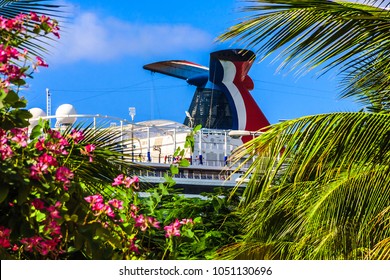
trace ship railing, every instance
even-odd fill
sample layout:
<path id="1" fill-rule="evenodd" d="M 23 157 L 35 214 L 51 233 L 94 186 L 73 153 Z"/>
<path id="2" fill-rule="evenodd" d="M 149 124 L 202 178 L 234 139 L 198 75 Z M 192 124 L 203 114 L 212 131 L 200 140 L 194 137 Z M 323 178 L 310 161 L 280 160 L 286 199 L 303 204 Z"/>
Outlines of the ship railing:
<path id="1" fill-rule="evenodd" d="M 198 179 L 207 180 L 215 180 L 224 181 L 228 179 L 229 177 L 228 175 L 220 173 L 203 172 L 201 173 L 197 172 L 191 173 L 183 173 L 185 172 L 177 174 L 172 178 L 176 179 L 178 178 L 183 179 L 187 179 L 200 180 Z M 140 176 L 143 177 L 150 177 L 163 178 L 166 171 L 162 170 L 136 170 L 138 171 L 134 171 L 134 175 Z"/>

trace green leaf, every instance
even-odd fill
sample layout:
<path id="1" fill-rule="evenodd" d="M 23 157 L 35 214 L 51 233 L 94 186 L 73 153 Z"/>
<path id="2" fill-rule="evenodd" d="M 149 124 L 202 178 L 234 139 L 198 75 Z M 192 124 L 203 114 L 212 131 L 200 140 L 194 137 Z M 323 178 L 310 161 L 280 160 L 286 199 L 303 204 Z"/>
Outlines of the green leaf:
<path id="1" fill-rule="evenodd" d="M 0 90 L 0 101 L 2 101 L 6 98 L 7 94 L 4 90 Z"/>
<path id="2" fill-rule="evenodd" d="M 70 197 L 70 194 L 67 192 L 63 194 L 60 200 L 61 202 L 65 202 L 69 201 Z"/>
<path id="3" fill-rule="evenodd" d="M 85 240 L 84 236 L 81 234 L 76 234 L 75 236 L 74 245 L 77 250 L 81 250 L 83 248 Z"/>
<path id="4" fill-rule="evenodd" d="M 172 186 L 176 184 L 176 182 L 172 177 L 167 174 L 164 174 L 164 178 L 166 183 L 170 186 Z"/>
<path id="5" fill-rule="evenodd" d="M 16 116 L 22 119 L 26 119 L 25 120 L 32 118 L 32 114 L 27 110 L 23 109 L 21 109 L 17 111 Z"/>
<path id="6" fill-rule="evenodd" d="M 216 231 L 212 230 L 213 231 L 210 231 L 206 233 L 206 237 L 214 237 L 219 238 L 221 237 L 221 233 L 220 231 Z"/>
<path id="7" fill-rule="evenodd" d="M 73 222 L 77 223 L 78 219 L 78 215 L 74 214 L 73 215 L 72 214 L 70 218 Z"/>
<path id="8" fill-rule="evenodd" d="M 184 234 L 186 234 L 184 235 L 190 238 L 193 238 L 194 237 L 194 233 L 191 229 L 187 229 Z"/>
<path id="9" fill-rule="evenodd" d="M 26 103 L 27 104 L 25 100 L 21 100 L 19 101 L 18 101 L 13 104 L 13 108 L 22 108 L 26 107 Z M 29 116 L 28 118 L 30 118 Z"/>
<path id="10" fill-rule="evenodd" d="M 15 79 L 17 80 L 12 80 L 12 81 L 11 83 L 17 86 L 22 86 L 26 85 L 26 81 L 22 79 Z"/>
<path id="11" fill-rule="evenodd" d="M 51 129 L 50 125 L 48 120 L 43 120 L 42 118 L 41 123 L 42 121 L 42 125 L 45 131 L 47 131 Z"/>
<path id="12" fill-rule="evenodd" d="M 202 222 L 202 217 L 197 217 L 192 221 L 196 224 L 201 224 Z"/>
<path id="13" fill-rule="evenodd" d="M 180 166 L 185 167 L 186 167 L 190 166 L 190 162 L 186 159 L 182 159 L 180 162 Z"/>
<path id="14" fill-rule="evenodd" d="M 161 189 L 161 194 L 163 195 L 167 195 L 169 194 L 168 187 L 163 184 L 160 184 L 159 187 L 160 191 Z"/>
<path id="15" fill-rule="evenodd" d="M 199 124 L 193 129 L 193 133 L 197 133 L 202 127 L 202 126 L 203 125 Z"/>
<path id="16" fill-rule="evenodd" d="M 28 196 L 30 193 L 31 187 L 27 186 L 20 186 L 18 190 L 18 197 L 17 201 L 18 205 L 21 205 L 27 201 Z"/>
<path id="17" fill-rule="evenodd" d="M 9 104 L 7 105 L 13 106 L 13 104 L 18 101 L 19 101 L 19 97 L 17 93 L 16 93 L 12 90 L 10 90 L 6 95 L 4 99 L 3 98 L 4 102 L 4 103 Z"/>
<path id="18" fill-rule="evenodd" d="M 37 222 L 41 222 L 45 220 L 47 218 L 46 214 L 41 212 L 42 211 L 35 211 L 37 212 L 36 215 L 36 220 Z"/>
<path id="19" fill-rule="evenodd" d="M 5 186 L 0 186 L 0 203 L 1 203 L 7 198 L 9 191 L 9 186 L 7 185 L 3 185 Z"/>
<path id="20" fill-rule="evenodd" d="M 179 167 L 177 165 L 173 164 L 170 166 L 170 168 L 171 174 L 174 175 L 178 174 L 179 172 Z"/>
<path id="21" fill-rule="evenodd" d="M 38 138 L 42 133 L 42 126 L 39 124 L 35 126 L 32 130 L 30 134 L 30 140 L 32 140 Z"/>

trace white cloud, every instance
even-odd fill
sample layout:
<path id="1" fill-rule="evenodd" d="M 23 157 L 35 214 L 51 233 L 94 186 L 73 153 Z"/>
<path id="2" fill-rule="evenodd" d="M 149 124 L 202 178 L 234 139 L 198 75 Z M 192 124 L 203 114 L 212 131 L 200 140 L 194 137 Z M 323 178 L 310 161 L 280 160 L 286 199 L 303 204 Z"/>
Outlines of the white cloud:
<path id="1" fill-rule="evenodd" d="M 68 63 L 79 61 L 108 61 L 114 59 L 119 59 L 125 56 L 149 56 L 159 54 L 168 54 L 188 50 L 204 49 L 210 47 L 214 38 L 206 32 L 188 25 L 155 24 L 135 24 L 123 21 L 113 18 L 103 18 L 93 13 L 81 13 L 72 23 L 67 25 L 62 32 L 59 44 L 56 44 L 56 49 L 51 59 L 57 62 Z"/>

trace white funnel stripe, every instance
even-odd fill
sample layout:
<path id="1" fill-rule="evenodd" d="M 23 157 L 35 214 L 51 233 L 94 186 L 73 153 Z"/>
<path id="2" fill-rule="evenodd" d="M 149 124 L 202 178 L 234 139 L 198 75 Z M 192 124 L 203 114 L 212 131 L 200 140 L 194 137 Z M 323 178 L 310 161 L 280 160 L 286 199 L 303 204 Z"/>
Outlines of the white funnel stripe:
<path id="1" fill-rule="evenodd" d="M 235 64 L 229 61 L 224 61 L 220 60 L 221 65 L 222 65 L 224 70 L 224 74 L 222 83 L 226 86 L 230 93 L 233 99 L 233 101 L 237 111 L 238 123 L 238 130 L 245 130 L 246 126 L 246 121 L 247 114 L 246 109 L 243 98 L 239 90 L 233 82 L 234 79 L 236 74 L 236 69 Z"/>

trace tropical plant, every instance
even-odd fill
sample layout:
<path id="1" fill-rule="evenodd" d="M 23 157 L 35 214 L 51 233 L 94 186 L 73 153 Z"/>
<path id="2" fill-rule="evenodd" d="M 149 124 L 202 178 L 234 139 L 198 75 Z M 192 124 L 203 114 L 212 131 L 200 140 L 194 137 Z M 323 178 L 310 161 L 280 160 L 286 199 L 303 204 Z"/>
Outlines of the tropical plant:
<path id="1" fill-rule="evenodd" d="M 0 258 L 56 258 L 60 256 L 72 254 L 79 227 L 78 221 L 81 216 L 86 221 L 90 214 L 84 198 L 96 189 L 100 189 L 110 183 L 119 172 L 124 172 L 131 166 L 123 160 L 126 155 L 115 151 L 120 134 L 109 130 L 94 130 L 87 127 L 83 132 L 77 128 L 68 129 L 63 133 L 49 127 L 47 123 L 42 122 L 29 131 L 29 119 L 33 116 L 25 109 L 27 101 L 18 95 L 19 89 L 26 84 L 25 79 L 33 74 L 36 67 L 47 67 L 46 62 L 39 56 L 33 58 L 34 54 L 23 48 L 32 40 L 59 33 L 57 22 L 44 15 L 31 12 L 21 13 L 14 17 L 0 17 L 1 44 L 0 49 L 0 159 Z M 113 208 L 105 207 L 107 211 Z M 19 1 L 25 3 L 29 1 Z"/>
<path id="2" fill-rule="evenodd" d="M 55 4 L 51 4 L 49 0 L 2 0 L 0 3 L 0 17 L 8 19 L 15 19 L 21 14 L 33 14 L 37 15 L 37 19 L 43 23 L 40 27 L 40 30 L 37 29 L 38 25 L 33 22 L 31 22 L 24 24 L 25 31 L 22 33 L 12 35 L 13 39 L 21 41 L 21 43 L 19 47 L 21 50 L 26 49 L 32 54 L 41 56 L 45 53 L 47 53 L 47 48 L 53 40 L 52 36 L 49 34 L 53 34 L 59 39 L 59 34 L 58 21 L 49 18 L 52 17 L 58 19 L 65 15 L 61 5 Z M 6 30 L 2 30 L 2 35 L 3 37 L 5 32 L 9 34 L 10 29 Z M 55 25 L 54 31 L 51 24 L 47 24 L 48 21 Z M 43 29 L 44 33 L 38 32 Z"/>
<path id="3" fill-rule="evenodd" d="M 260 180 L 252 179 L 246 189 L 240 211 L 245 232 L 244 241 L 227 246 L 221 253 L 223 258 L 306 259 L 390 259 L 390 178 L 389 174 L 390 156 L 389 142 L 390 138 L 389 91 L 390 57 L 388 53 L 390 39 L 388 31 L 390 16 L 388 9 L 378 6 L 385 1 L 368 1 L 371 5 L 341 1 L 311 0 L 258 0 L 249 2 L 242 10 L 252 14 L 220 36 L 221 40 L 235 39 L 249 48 L 255 48 L 255 52 L 263 59 L 275 53 L 278 60 L 284 58 L 280 67 L 303 74 L 318 68 L 320 74 L 336 70 L 340 78 L 342 97 L 353 97 L 364 106 L 361 112 L 323 114 L 303 117 L 273 125 L 265 133 L 248 143 L 236 152 L 236 159 L 244 158 L 249 162 L 254 161 L 249 172 L 256 173 L 263 164 L 263 156 L 271 156 L 266 171 Z"/>
<path id="4" fill-rule="evenodd" d="M 24 46 L 35 46 L 30 41 L 53 34 L 57 37 L 58 27 L 57 22 L 44 15 L 28 12 L 0 19 L 0 140 L 0 259 L 204 259 L 212 257 L 216 250 L 227 242 L 237 241 L 239 230 L 236 216 L 232 214 L 237 204 L 237 198 L 228 200 L 228 194 L 220 191 L 214 194 L 209 194 L 207 199 L 187 198 L 174 191 L 172 187 L 175 183 L 172 177 L 178 174 L 180 166 L 188 166 L 189 162 L 184 157 L 186 149 L 194 149 L 194 133 L 201 128 L 197 127 L 187 136 L 185 149 L 178 148 L 173 156 L 178 159 L 165 176 L 166 182 L 148 191 L 148 196 L 142 197 L 139 193 L 139 177 L 131 176 L 136 168 L 130 161 L 130 154 L 122 149 L 121 132 L 114 128 L 98 128 L 82 124 L 66 128 L 50 128 L 48 121 L 41 121 L 33 127 L 28 125 L 32 114 L 25 109 L 27 101 L 19 96 L 19 89 L 26 84 L 26 78 L 32 75 L 36 67 L 47 67 L 46 62 L 40 57 L 33 58 L 32 52 L 24 50 Z M 33 3 L 42 1 L 3 1 L 3 4 Z"/>

